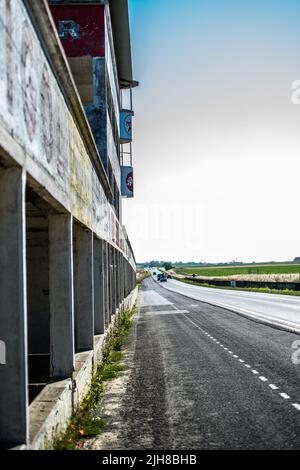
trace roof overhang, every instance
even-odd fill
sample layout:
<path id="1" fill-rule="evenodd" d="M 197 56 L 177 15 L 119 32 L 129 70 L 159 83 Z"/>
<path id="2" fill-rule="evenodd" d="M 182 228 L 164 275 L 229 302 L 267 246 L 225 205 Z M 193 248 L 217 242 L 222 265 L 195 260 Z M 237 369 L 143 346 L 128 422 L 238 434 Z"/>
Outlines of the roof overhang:
<path id="1" fill-rule="evenodd" d="M 128 0 L 110 0 L 109 3 L 111 20 L 112 26 L 116 60 L 117 64 L 120 87 L 123 88 L 132 88 L 138 86 L 138 82 L 133 80 L 132 60 L 131 51 L 130 31 L 129 20 L 129 15 Z"/>

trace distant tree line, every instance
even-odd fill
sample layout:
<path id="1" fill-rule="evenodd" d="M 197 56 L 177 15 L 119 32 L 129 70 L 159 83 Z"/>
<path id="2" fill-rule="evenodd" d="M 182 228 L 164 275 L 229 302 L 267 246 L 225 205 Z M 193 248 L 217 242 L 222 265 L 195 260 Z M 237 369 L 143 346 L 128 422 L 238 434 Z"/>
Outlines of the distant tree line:
<path id="1" fill-rule="evenodd" d="M 155 267 L 160 268 L 158 267 L 163 267 L 168 270 L 168 269 L 186 267 L 205 266 L 203 267 L 216 266 L 241 266 L 250 264 L 252 263 L 244 263 L 240 261 L 234 260 L 229 262 L 221 263 L 209 263 L 201 261 L 198 262 L 194 261 L 183 262 L 181 261 L 172 262 L 163 260 L 153 260 L 149 262 L 137 263 L 137 267 L 141 269 L 150 267 L 151 268 Z M 279 263 L 275 261 L 261 262 L 257 262 L 257 263 L 253 261 L 252 264 L 274 264 Z M 289 263 L 293 262 L 296 263 L 300 263 L 300 257 L 295 257 L 293 261 L 286 261 L 281 263 Z"/>

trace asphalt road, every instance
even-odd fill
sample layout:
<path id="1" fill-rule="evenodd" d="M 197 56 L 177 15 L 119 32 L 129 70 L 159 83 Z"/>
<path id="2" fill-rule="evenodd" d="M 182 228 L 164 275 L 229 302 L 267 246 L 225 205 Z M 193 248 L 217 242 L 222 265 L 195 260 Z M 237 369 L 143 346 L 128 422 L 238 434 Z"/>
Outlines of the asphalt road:
<path id="1" fill-rule="evenodd" d="M 279 326 L 293 330 L 300 333 L 300 296 L 295 296 L 275 294 L 262 293 L 234 290 L 202 287 L 184 283 L 176 280 L 170 279 L 167 283 L 163 283 L 162 286 L 175 292 L 181 293 L 195 299 L 211 303 L 228 308 L 257 319 L 267 322 L 275 323 Z"/>
<path id="2" fill-rule="evenodd" d="M 128 339 L 125 352 L 125 362 L 127 369 L 119 378 L 108 385 L 102 405 L 97 411 L 98 415 L 107 420 L 104 432 L 100 437 L 88 442 L 87 447 L 97 449 L 300 449 L 300 364 L 293 363 L 291 356 L 296 350 L 291 345 L 300 339 L 298 335 L 255 322 L 228 310 L 192 299 L 168 290 L 150 278 L 144 281 L 141 291 L 135 326 Z"/>

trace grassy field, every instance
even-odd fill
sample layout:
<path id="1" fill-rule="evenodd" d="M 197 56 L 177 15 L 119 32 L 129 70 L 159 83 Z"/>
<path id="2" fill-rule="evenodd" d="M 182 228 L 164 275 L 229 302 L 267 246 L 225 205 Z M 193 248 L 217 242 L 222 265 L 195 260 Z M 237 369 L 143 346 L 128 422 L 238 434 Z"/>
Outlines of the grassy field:
<path id="1" fill-rule="evenodd" d="M 228 266 L 199 267 L 192 267 L 188 268 L 176 269 L 177 274 L 185 274 L 190 275 L 195 274 L 201 276 L 210 276 L 214 277 L 219 276 L 242 275 L 253 274 L 296 274 L 300 273 L 300 264 L 273 264 L 265 265 L 251 264 L 253 265 L 237 266 Z"/>

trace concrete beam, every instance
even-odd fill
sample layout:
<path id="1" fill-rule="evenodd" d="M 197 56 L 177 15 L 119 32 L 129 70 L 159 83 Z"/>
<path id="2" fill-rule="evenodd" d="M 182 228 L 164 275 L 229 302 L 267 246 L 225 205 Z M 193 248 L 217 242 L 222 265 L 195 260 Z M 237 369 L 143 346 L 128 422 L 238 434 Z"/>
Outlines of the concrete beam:
<path id="1" fill-rule="evenodd" d="M 49 284 L 50 306 L 50 377 L 71 377 L 74 367 L 74 303 L 73 280 L 73 243 L 72 216 L 68 214 L 49 215 Z"/>
<path id="2" fill-rule="evenodd" d="M 28 443 L 28 382 L 27 359 L 27 317 L 26 294 L 26 261 L 25 238 L 25 186 L 26 178 L 25 173 L 22 169 L 14 167 L 0 171 L 0 271 L 1 275 L 0 290 L 0 339 L 5 345 L 5 364 L 0 364 L 0 441 L 3 446 L 11 446 Z"/>

